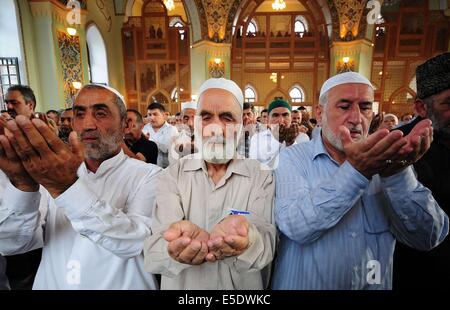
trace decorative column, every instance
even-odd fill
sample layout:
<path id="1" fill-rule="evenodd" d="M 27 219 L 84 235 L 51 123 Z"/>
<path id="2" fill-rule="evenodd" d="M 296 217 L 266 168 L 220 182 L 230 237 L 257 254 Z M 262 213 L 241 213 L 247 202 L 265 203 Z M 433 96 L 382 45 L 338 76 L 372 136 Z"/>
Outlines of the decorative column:
<path id="1" fill-rule="evenodd" d="M 194 44 L 191 49 L 191 68 L 195 68 L 195 70 L 191 70 L 191 91 L 193 96 L 198 95 L 199 88 L 204 81 L 212 77 L 223 77 L 229 79 L 230 77 L 230 66 L 231 44 L 225 43 L 216 43 L 209 41 L 201 41 L 201 42 Z"/>
<path id="2" fill-rule="evenodd" d="M 334 41 L 331 46 L 330 51 L 330 75 L 332 76 L 338 73 L 349 71 L 353 71 L 358 72 L 370 79 L 371 74 L 373 51 L 373 45 L 369 38 L 366 38 L 367 33 L 366 29 L 367 23 L 365 19 L 369 13 L 368 9 L 366 8 L 367 0 L 328 0 L 333 23 L 333 37 Z M 369 31 L 370 35 L 373 32 Z"/>
<path id="3" fill-rule="evenodd" d="M 61 109 L 70 106 L 72 102 L 72 97 L 76 90 L 72 82 L 79 82 L 84 84 L 88 80 L 86 44 L 84 27 L 86 20 L 86 11 L 80 10 L 80 24 L 70 26 L 66 18 L 69 12 L 65 6 L 55 1 L 32 1 L 29 3 L 32 16 L 32 27 L 34 31 L 34 50 L 36 66 L 35 67 L 38 73 L 40 99 L 37 109 L 44 112 L 49 109 Z M 76 35 L 69 35 L 67 31 L 67 27 L 72 27 L 78 30 Z"/>
<path id="4" fill-rule="evenodd" d="M 341 72 L 352 71 L 357 72 L 370 79 L 371 77 L 373 50 L 373 44 L 369 41 L 365 39 L 360 40 L 358 40 L 347 42 L 333 42 L 330 51 L 330 72 L 331 76 Z"/>

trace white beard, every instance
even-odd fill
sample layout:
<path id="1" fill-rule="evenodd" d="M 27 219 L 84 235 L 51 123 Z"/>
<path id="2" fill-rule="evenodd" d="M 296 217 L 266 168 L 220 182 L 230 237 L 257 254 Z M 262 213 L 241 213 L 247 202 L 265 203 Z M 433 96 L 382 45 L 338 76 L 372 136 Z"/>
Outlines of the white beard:
<path id="1" fill-rule="evenodd" d="M 338 150 L 342 152 L 344 151 L 343 145 L 341 139 L 335 135 L 331 129 L 328 125 L 328 120 L 326 114 L 327 113 L 323 113 L 322 118 L 322 133 L 331 145 L 332 145 Z"/>
<path id="2" fill-rule="evenodd" d="M 214 137 L 204 138 L 203 140 L 202 151 L 203 159 L 207 162 L 215 164 L 223 164 L 227 163 L 235 157 L 236 150 L 236 146 L 233 140 L 227 140 L 222 137 L 224 136 L 212 136 Z"/>

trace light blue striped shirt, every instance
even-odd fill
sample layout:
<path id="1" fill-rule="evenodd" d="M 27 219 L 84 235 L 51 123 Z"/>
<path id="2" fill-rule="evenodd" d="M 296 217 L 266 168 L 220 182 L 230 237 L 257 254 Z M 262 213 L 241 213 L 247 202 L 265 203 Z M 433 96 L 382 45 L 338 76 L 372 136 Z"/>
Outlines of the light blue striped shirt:
<path id="1" fill-rule="evenodd" d="M 279 166 L 276 172 L 276 191 L 275 214 L 276 223 L 281 233 L 272 287 L 278 289 L 392 289 L 392 269 L 393 253 L 396 239 L 412 247 L 423 250 L 428 250 L 438 245 L 448 234 L 448 217 L 440 208 L 428 189 L 421 185 L 415 178 L 413 169 L 409 167 L 396 175 L 386 178 L 374 176 L 370 182 L 346 161 L 341 166 L 331 158 L 325 149 L 320 136 L 308 142 L 290 147 L 281 152 Z"/>

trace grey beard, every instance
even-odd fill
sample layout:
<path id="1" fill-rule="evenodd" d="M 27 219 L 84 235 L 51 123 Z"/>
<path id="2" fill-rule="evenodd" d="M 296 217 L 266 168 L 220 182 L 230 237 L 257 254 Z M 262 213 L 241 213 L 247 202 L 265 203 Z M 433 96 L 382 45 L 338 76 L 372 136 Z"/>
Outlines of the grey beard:
<path id="1" fill-rule="evenodd" d="M 235 157 L 236 149 L 236 144 L 234 140 L 228 141 L 222 137 L 214 137 L 206 139 L 203 143 L 202 150 L 203 159 L 207 162 L 215 164 L 223 164 L 227 163 Z"/>
<path id="2" fill-rule="evenodd" d="M 439 119 L 434 111 L 432 111 L 428 117 L 432 122 L 433 130 L 440 135 L 445 138 L 450 138 L 450 124 L 442 124 L 442 123 Z"/>
<path id="3" fill-rule="evenodd" d="M 122 141 L 122 134 L 118 131 L 111 131 L 113 132 L 108 132 L 106 136 L 102 136 L 101 134 L 98 134 L 100 138 L 98 145 L 84 144 L 84 154 L 86 158 L 93 160 L 104 160 L 112 157 L 120 146 L 120 144 Z"/>
<path id="4" fill-rule="evenodd" d="M 326 113 L 323 113 L 322 118 L 322 133 L 331 145 L 337 149 L 338 150 L 342 152 L 344 151 L 343 145 L 341 139 L 335 135 L 328 125 L 328 122 L 327 118 Z"/>

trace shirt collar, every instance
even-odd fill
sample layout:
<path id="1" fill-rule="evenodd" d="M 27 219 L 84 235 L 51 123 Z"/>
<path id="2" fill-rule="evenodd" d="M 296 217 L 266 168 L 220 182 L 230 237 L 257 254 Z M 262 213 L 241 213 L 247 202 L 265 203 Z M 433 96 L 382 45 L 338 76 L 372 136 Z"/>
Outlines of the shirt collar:
<path id="1" fill-rule="evenodd" d="M 164 123 L 156 132 L 155 130 L 151 125 L 150 123 L 146 124 L 150 126 L 148 127 L 156 134 L 160 132 L 162 132 L 169 126 L 171 125 L 166 122 L 164 122 Z"/>
<path id="2" fill-rule="evenodd" d="M 314 160 L 320 155 L 324 155 L 329 157 L 330 159 L 331 160 L 335 162 L 335 160 L 331 157 L 326 149 L 325 149 L 322 138 L 322 134 L 319 134 L 317 137 L 311 140 L 313 144 L 313 160 Z"/>
<path id="3" fill-rule="evenodd" d="M 251 175 L 248 167 L 245 162 L 246 159 L 238 157 L 238 158 L 232 160 L 228 166 L 225 175 L 227 179 L 232 174 L 236 174 L 248 177 Z M 195 171 L 201 169 L 207 174 L 208 173 L 205 161 L 203 159 L 193 158 L 187 158 L 184 166 L 182 171 Z"/>
<path id="4" fill-rule="evenodd" d="M 88 169 L 84 161 L 80 166 L 78 170 L 78 175 L 80 176 L 81 174 L 88 175 L 93 178 L 100 178 L 107 174 L 108 173 L 114 170 L 119 166 L 120 166 L 122 162 L 126 160 L 126 157 L 122 149 L 121 149 L 119 153 L 111 158 L 108 159 L 102 162 L 96 172 L 94 173 Z"/>
<path id="5" fill-rule="evenodd" d="M 171 127 L 173 125 L 171 125 L 167 122 L 166 121 L 160 129 L 161 130 Z"/>

